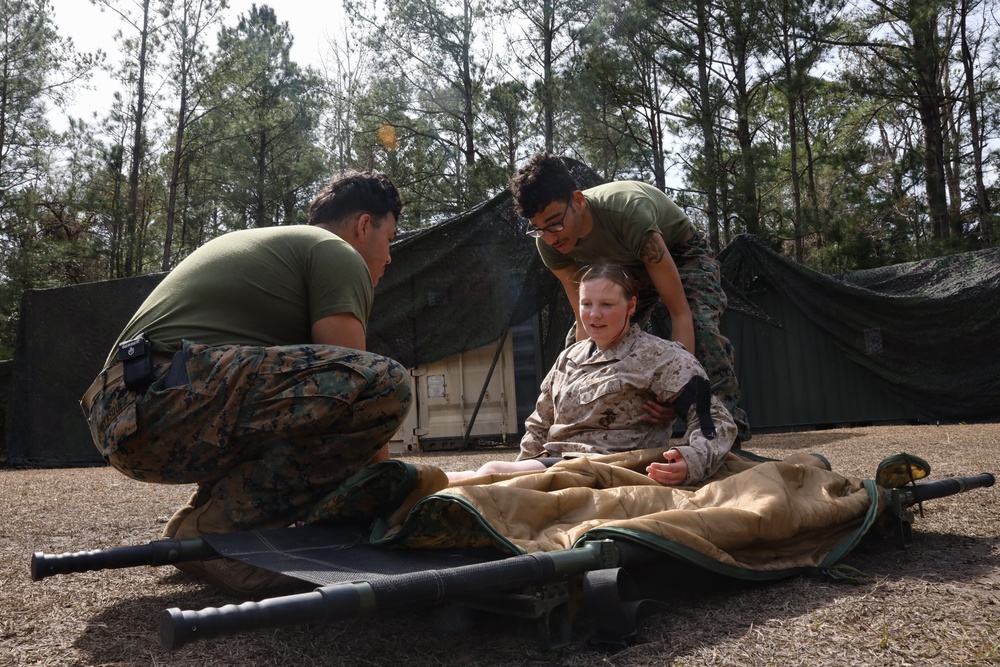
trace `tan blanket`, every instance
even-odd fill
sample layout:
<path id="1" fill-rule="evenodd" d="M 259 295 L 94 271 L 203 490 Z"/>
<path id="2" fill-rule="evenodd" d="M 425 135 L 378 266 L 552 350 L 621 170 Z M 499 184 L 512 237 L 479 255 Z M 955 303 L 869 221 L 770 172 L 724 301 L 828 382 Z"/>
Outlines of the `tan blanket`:
<path id="1" fill-rule="evenodd" d="M 876 513 L 877 488 L 871 483 L 848 478 L 828 470 L 824 460 L 814 455 L 797 455 L 781 461 L 759 461 L 731 453 L 719 473 L 697 487 L 670 488 L 654 483 L 643 472 L 648 462 L 662 460 L 662 449 L 564 461 L 542 472 L 476 477 L 449 485 L 443 472 L 434 467 L 389 461 L 368 468 L 347 490 L 331 495 L 311 521 L 341 520 L 347 514 L 372 511 L 384 517 L 375 524 L 372 541 L 411 548 L 497 546 L 512 553 L 568 549 L 586 539 L 611 538 L 633 540 L 734 576 L 755 572 L 778 577 L 803 568 L 829 568 L 857 542 Z"/>

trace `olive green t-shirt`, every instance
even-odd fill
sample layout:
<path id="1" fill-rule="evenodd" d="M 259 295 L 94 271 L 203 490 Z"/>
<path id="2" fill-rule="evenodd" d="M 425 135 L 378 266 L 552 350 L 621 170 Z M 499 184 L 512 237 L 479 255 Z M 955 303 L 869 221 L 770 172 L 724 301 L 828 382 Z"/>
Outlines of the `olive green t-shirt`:
<path id="1" fill-rule="evenodd" d="M 683 239 L 694 228 L 689 218 L 666 194 L 654 186 L 639 181 L 621 181 L 604 184 L 583 191 L 593 215 L 593 229 L 589 235 L 580 239 L 575 247 L 568 253 L 564 254 L 553 248 L 541 238 L 537 239 L 536 246 L 545 265 L 552 270 L 563 269 L 575 263 L 582 265 L 598 262 L 614 262 L 633 267 L 642 265 L 641 250 L 646 233 L 659 230 L 668 248 Z"/>
<path id="2" fill-rule="evenodd" d="M 374 294 L 371 276 L 364 259 L 350 244 L 327 230 L 306 224 L 245 230 L 225 234 L 201 246 L 172 270 L 144 301 L 122 333 L 119 343 L 145 332 L 150 339 L 156 352 L 168 353 L 180 349 L 182 339 L 212 345 L 233 344 L 259 346 L 310 344 L 312 324 L 321 318 L 338 313 L 353 313 L 366 329 Z M 117 342 L 109 357 L 108 365 L 117 358 Z"/>

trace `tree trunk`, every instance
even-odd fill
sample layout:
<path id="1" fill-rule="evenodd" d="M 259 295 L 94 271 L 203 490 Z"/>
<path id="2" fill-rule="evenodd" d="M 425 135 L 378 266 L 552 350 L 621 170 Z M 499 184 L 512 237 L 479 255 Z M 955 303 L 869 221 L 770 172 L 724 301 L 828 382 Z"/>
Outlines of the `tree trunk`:
<path id="1" fill-rule="evenodd" d="M 149 0 L 143 0 L 142 28 L 140 34 L 140 48 L 138 60 L 138 75 L 134 116 L 134 136 L 131 157 L 126 225 L 125 277 L 132 276 L 136 262 L 136 256 L 140 249 L 136 237 L 138 210 L 138 193 L 141 164 L 144 157 L 143 142 L 144 129 L 145 97 L 144 79 L 147 65 L 146 59 L 148 36 Z"/>
<path id="2" fill-rule="evenodd" d="M 796 120 L 795 100 L 790 94 L 787 101 L 788 113 L 788 123 L 790 158 L 790 170 L 793 204 L 793 224 L 795 255 L 796 261 L 800 264 L 804 263 L 802 214 L 799 170 L 798 163 L 798 142 Z"/>
<path id="3" fill-rule="evenodd" d="M 918 109 L 923 129 L 925 146 L 924 155 L 924 167 L 928 207 L 935 238 L 942 239 L 950 235 L 949 217 L 944 170 L 944 147 L 942 113 L 943 96 L 940 87 L 942 61 L 939 56 L 936 32 L 939 14 L 924 5 L 924 0 L 910 0 L 910 27 L 913 35 L 914 81 Z"/>
<path id="4" fill-rule="evenodd" d="M 782 33 L 783 50 L 782 55 L 785 72 L 785 89 L 787 109 L 790 159 L 790 172 L 793 206 L 793 225 L 795 256 L 796 262 L 804 264 L 802 213 L 800 179 L 798 163 L 798 143 L 796 113 L 796 102 L 799 86 L 798 78 L 795 74 L 793 47 L 788 28 L 789 13 L 788 2 L 785 0 L 782 4 Z"/>
<path id="5" fill-rule="evenodd" d="M 464 7 L 462 66 L 463 100 L 464 149 L 466 166 L 471 167 L 476 163 L 475 138 L 474 130 L 475 118 L 473 106 L 474 84 L 472 74 L 471 56 L 472 28 L 473 19 L 472 14 L 472 8 L 469 0 L 465 0 Z"/>
<path id="6" fill-rule="evenodd" d="M 254 209 L 253 214 L 254 226 L 259 227 L 270 226 L 267 217 L 265 190 L 267 182 L 267 147 L 268 139 L 266 131 L 262 129 L 257 132 L 258 138 L 256 186 L 254 196 Z"/>
<path id="7" fill-rule="evenodd" d="M 718 252 L 721 247 L 719 217 L 719 178 L 717 149 L 715 139 L 715 116 L 710 90 L 708 49 L 709 25 L 706 3 L 699 1 L 696 8 L 698 28 L 697 33 L 698 44 L 697 65 L 699 106 L 699 119 L 703 138 L 704 184 L 706 203 L 706 215 L 708 223 L 709 244 L 714 251 Z M 730 236 L 726 233 L 727 244 Z"/>
<path id="8" fill-rule="evenodd" d="M 665 190 L 666 186 L 664 137 L 662 107 L 662 101 L 660 93 L 658 73 L 659 68 L 651 57 L 645 64 L 647 71 L 644 81 L 647 89 L 645 93 L 648 101 L 649 114 L 647 122 L 650 139 L 650 153 L 655 184 L 660 190 Z"/>
<path id="9" fill-rule="evenodd" d="M 740 149 L 740 160 L 742 172 L 737 179 L 735 190 L 741 217 L 748 233 L 760 235 L 762 231 L 760 223 L 756 187 L 756 163 L 754 158 L 752 137 L 749 114 L 750 102 L 747 83 L 747 64 L 748 54 L 741 46 L 735 63 L 736 87 L 736 97 L 735 104 L 737 116 L 736 138 Z"/>
<path id="10" fill-rule="evenodd" d="M 943 92 L 942 107 L 943 142 L 945 179 L 948 201 L 949 216 L 952 226 L 952 235 L 961 236 L 962 182 L 961 130 L 959 126 L 959 119 L 955 113 L 955 102 L 956 94 L 951 85 L 948 68 L 944 68 L 942 87 Z"/>
<path id="11" fill-rule="evenodd" d="M 554 109 L 555 103 L 553 91 L 554 82 L 553 69 L 553 43 L 555 35 L 555 11 L 553 5 L 553 0 L 543 0 L 543 80 L 542 101 L 544 125 L 543 129 L 545 150 L 551 153 L 554 149 Z"/>
<path id="12" fill-rule="evenodd" d="M 475 117 L 474 102 L 475 87 L 472 71 L 472 56 L 471 52 L 473 19 L 470 0 L 463 0 L 464 15 L 462 25 L 463 32 L 459 79 L 461 86 L 462 105 L 461 114 L 463 163 L 466 175 L 464 187 L 460 187 L 457 194 L 457 203 L 460 209 L 468 208 L 481 197 L 483 186 L 474 168 L 477 160 L 476 153 Z"/>
<path id="13" fill-rule="evenodd" d="M 982 148 L 983 144 L 979 120 L 979 100 L 976 90 L 973 59 L 967 36 L 968 0 L 961 0 L 960 29 L 961 55 L 966 81 L 966 104 L 969 116 L 969 127 L 973 156 L 973 166 L 975 186 L 975 208 L 980 227 L 980 233 L 983 243 L 987 246 L 992 245 L 992 212 L 984 181 Z"/>
<path id="14" fill-rule="evenodd" d="M 170 270 L 173 233 L 176 214 L 176 206 L 182 161 L 183 143 L 187 119 L 187 64 L 182 66 L 180 88 L 180 95 L 177 124 L 175 132 L 174 152 L 171 167 L 168 196 L 162 263 L 161 267 L 164 272 Z M 181 57 L 186 59 L 186 55 Z"/>
<path id="15" fill-rule="evenodd" d="M 819 206 L 818 193 L 815 176 L 814 162 L 811 139 L 809 129 L 809 116 L 807 112 L 807 105 L 806 96 L 800 92 L 797 100 L 799 108 L 799 116 L 801 124 L 803 148 L 805 152 L 806 164 L 807 187 L 810 204 L 814 209 L 818 210 Z"/>

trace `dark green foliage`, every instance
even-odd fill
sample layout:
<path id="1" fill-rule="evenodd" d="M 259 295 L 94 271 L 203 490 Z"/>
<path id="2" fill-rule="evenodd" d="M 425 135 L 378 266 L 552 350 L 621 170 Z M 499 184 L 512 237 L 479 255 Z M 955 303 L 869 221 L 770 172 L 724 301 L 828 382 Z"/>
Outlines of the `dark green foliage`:
<path id="1" fill-rule="evenodd" d="M 708 3 L 703 0 L 485 2 L 469 0 L 396 0 L 347 3 L 348 26 L 331 25 L 329 66 L 322 72 L 300 65 L 291 57 L 292 34 L 279 7 L 259 4 L 242 16 L 216 15 L 221 24 L 195 21 L 196 12 L 220 12 L 219 0 L 151 0 L 148 44 L 153 61 L 145 88 L 148 111 L 136 133 L 138 26 L 122 20 L 133 7 L 108 0 L 106 18 L 121 23 L 122 39 L 107 47 L 117 88 L 106 116 L 72 119 L 62 134 L 49 126 L 66 97 L 102 56 L 75 54 L 58 33 L 49 0 L 9 0 L 0 5 L 0 350 L 10 355 L 22 290 L 167 269 L 214 235 L 249 226 L 302 223 L 317 185 L 333 172 L 349 167 L 385 171 L 397 182 L 407 202 L 400 229 L 415 230 L 461 213 L 501 193 L 518 165 L 535 150 L 548 149 L 583 160 L 604 178 L 638 178 L 667 188 L 719 250 L 740 232 L 752 231 L 785 254 L 824 272 L 863 269 L 995 245 L 996 241 L 998 104 L 996 7 L 993 0 L 948 4 L 931 0 L 846 7 L 834 0 Z M 974 106 L 979 120 L 976 137 L 968 125 Z M 960 36 L 959 26 L 986 26 Z"/>

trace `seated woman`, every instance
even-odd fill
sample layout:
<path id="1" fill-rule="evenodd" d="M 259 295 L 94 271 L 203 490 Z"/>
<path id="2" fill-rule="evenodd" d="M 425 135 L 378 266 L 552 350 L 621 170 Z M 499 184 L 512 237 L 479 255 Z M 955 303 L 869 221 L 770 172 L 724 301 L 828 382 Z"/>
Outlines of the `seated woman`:
<path id="1" fill-rule="evenodd" d="M 716 473 L 736 439 L 737 428 L 729 412 L 711 393 L 711 386 L 701 365 L 681 344 L 648 334 L 629 321 L 636 308 L 638 283 L 618 264 L 597 264 L 589 266 L 581 276 L 579 309 L 581 322 L 589 338 L 570 346 L 560 354 L 542 384 L 534 413 L 527 418 L 518 456 L 515 462 L 492 461 L 473 472 L 448 473 L 452 481 L 483 474 L 542 470 L 568 457 L 602 455 L 629 450 L 666 446 L 672 435 L 673 419 L 642 417 L 650 402 L 672 406 L 687 419 L 688 428 L 680 444 L 664 453 L 665 462 L 647 466 L 648 477 L 664 485 L 692 485 Z"/>

